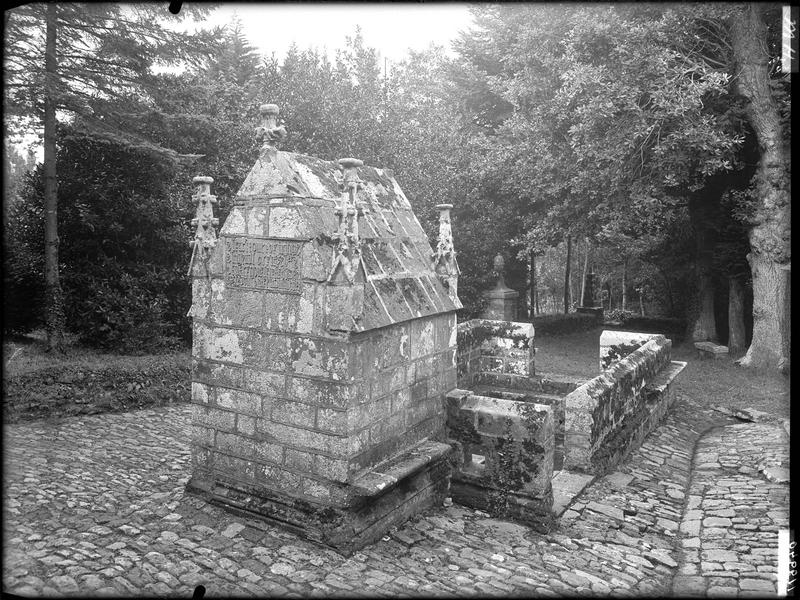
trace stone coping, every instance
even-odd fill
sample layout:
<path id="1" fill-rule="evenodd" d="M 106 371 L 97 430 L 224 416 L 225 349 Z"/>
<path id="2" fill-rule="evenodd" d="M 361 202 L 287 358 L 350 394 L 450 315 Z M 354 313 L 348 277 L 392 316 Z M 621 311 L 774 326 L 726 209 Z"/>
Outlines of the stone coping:
<path id="1" fill-rule="evenodd" d="M 681 373 L 688 363 L 684 361 L 671 361 L 670 364 L 663 368 L 645 387 L 645 391 L 649 393 L 654 393 L 663 394 L 678 375 Z"/>
<path id="2" fill-rule="evenodd" d="M 430 463 L 442 458 L 451 451 L 451 446 L 447 444 L 430 440 L 424 440 L 420 444 L 401 454 L 388 460 L 354 479 L 350 484 L 355 491 L 357 495 L 367 497 L 377 496 L 390 490 L 403 480 L 422 470 Z"/>

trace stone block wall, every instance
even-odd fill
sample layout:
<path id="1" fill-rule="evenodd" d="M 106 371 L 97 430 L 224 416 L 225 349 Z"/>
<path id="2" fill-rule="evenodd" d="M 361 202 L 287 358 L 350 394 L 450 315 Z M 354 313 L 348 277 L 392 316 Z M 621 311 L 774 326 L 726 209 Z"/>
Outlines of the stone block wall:
<path id="1" fill-rule="evenodd" d="M 342 484 L 426 437 L 442 437 L 444 426 L 443 394 L 455 386 L 455 314 L 446 314 L 409 321 L 399 325 L 352 335 L 349 341 L 318 335 L 277 335 L 253 328 L 213 325 L 195 318 L 192 399 L 196 406 L 193 438 L 202 449 L 195 456 L 195 481 L 207 473 L 209 481 L 223 479 L 237 484 L 256 485 L 266 477 L 283 492 L 320 502 L 347 503 Z"/>
<path id="2" fill-rule="evenodd" d="M 671 396 L 660 394 L 648 394 L 648 387 L 658 376 L 675 363 L 671 363 L 671 341 L 660 335 L 656 335 L 632 352 L 613 364 L 600 375 L 582 385 L 565 397 L 565 468 L 575 470 L 600 474 L 616 464 L 630 449 L 636 446 L 664 414 Z"/>
<path id="3" fill-rule="evenodd" d="M 561 393 L 547 393 L 537 389 L 521 391 L 493 390 L 489 389 L 481 391 L 481 395 L 492 397 L 551 406 L 553 413 L 555 451 L 553 465 L 554 470 L 561 470 L 563 465 L 565 430 L 565 397 L 567 393 L 577 388 L 579 383 L 572 381 L 566 391 L 558 391 Z M 538 381 L 546 385 L 544 379 Z"/>
<path id="4" fill-rule="evenodd" d="M 353 404 L 349 405 L 347 420 L 348 434 L 356 441 L 349 459 L 349 470 L 353 472 L 373 466 L 390 457 L 401 448 L 406 447 L 426 437 L 441 438 L 444 430 L 444 394 L 456 386 L 456 319 L 455 312 L 417 319 L 388 327 L 352 335 L 350 342 L 353 357 L 350 375 L 355 394 Z"/>
<path id="5" fill-rule="evenodd" d="M 525 521 L 542 530 L 547 530 L 551 525 L 553 459 L 554 455 L 554 425 L 552 408 L 543 404 L 477 395 L 465 390 L 456 389 L 447 394 L 447 427 L 449 440 L 457 447 L 460 456 L 459 467 L 453 474 L 451 480 L 451 494 L 455 502 L 489 511 L 492 515 L 510 517 Z"/>
<path id="6" fill-rule="evenodd" d="M 476 384 L 497 385 L 508 387 L 525 386 L 525 381 L 535 376 L 535 362 L 534 329 L 532 324 L 508 321 L 497 321 L 482 319 L 474 319 L 457 325 L 457 379 L 459 388 L 470 389 Z"/>

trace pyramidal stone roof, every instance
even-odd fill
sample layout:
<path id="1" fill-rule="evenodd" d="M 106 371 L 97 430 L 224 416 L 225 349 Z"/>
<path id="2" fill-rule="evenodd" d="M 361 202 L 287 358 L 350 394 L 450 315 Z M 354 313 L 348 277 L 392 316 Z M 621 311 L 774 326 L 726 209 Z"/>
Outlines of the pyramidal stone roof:
<path id="1" fill-rule="evenodd" d="M 360 332 L 435 314 L 454 311 L 462 307 L 455 293 L 451 294 L 434 271 L 431 245 L 408 200 L 390 171 L 367 166 L 357 167 L 358 184 L 355 188 L 355 203 L 358 208 L 356 244 L 358 252 L 349 279 L 338 265 L 337 256 L 341 241 L 340 216 L 348 194 L 344 168 L 338 163 L 300 154 L 280 151 L 270 145 L 265 145 L 237 194 L 234 207 L 220 231 L 222 247 L 234 237 L 249 237 L 303 242 L 300 273 L 303 283 L 314 281 L 326 288 L 327 330 L 334 331 Z"/>

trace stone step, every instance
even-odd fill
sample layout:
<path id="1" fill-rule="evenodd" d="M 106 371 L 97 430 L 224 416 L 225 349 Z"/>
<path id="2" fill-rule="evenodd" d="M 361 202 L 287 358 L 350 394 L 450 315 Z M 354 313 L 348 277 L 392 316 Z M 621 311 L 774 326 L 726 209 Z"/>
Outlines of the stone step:
<path id="1" fill-rule="evenodd" d="M 576 472 L 563 470 L 554 472 L 552 481 L 553 503 L 552 512 L 555 517 L 560 517 L 577 496 L 595 479 L 594 475 Z"/>
<path id="2" fill-rule="evenodd" d="M 686 367 L 687 363 L 683 361 L 671 361 L 671 363 L 663 368 L 645 387 L 644 390 L 648 397 L 655 395 L 659 396 L 664 394 L 677 375 Z"/>
<path id="3" fill-rule="evenodd" d="M 431 463 L 446 455 L 451 449 L 450 445 L 430 440 L 426 440 L 405 452 L 386 461 L 361 475 L 350 483 L 359 495 L 369 497 L 379 495 L 394 487 L 399 482 L 422 470 Z"/>

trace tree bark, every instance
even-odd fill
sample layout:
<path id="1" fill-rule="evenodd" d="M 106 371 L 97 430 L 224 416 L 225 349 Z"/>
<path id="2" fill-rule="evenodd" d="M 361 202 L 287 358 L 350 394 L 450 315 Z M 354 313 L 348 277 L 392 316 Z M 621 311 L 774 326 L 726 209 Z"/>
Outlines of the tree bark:
<path id="1" fill-rule="evenodd" d="M 567 244 L 566 263 L 565 272 L 564 295 L 564 314 L 569 314 L 570 294 L 571 256 L 572 252 L 572 243 L 571 236 L 567 234 Z"/>
<path id="2" fill-rule="evenodd" d="M 717 334 L 714 309 L 714 289 L 711 274 L 712 269 L 711 258 L 713 243 L 706 220 L 714 217 L 709 212 L 704 198 L 696 196 L 689 199 L 689 214 L 694 233 L 696 250 L 695 254 L 696 292 L 694 309 L 690 326 L 690 336 L 693 341 L 717 341 Z"/>
<path id="3" fill-rule="evenodd" d="M 582 276 L 581 292 L 580 297 L 580 306 L 587 306 L 585 294 L 586 290 L 586 280 L 588 271 L 589 257 L 589 250 L 590 252 L 589 242 L 588 238 L 585 238 L 585 257 Z"/>
<path id="4" fill-rule="evenodd" d="M 780 113 L 770 91 L 766 25 L 762 16 L 762 7 L 755 3 L 733 12 L 729 22 L 733 52 L 738 74 L 734 81 L 735 91 L 748 100 L 745 107 L 748 119 L 756 135 L 761 155 L 753 182 L 756 200 L 754 224 L 748 233 L 751 251 L 748 255 L 753 285 L 753 336 L 747 353 L 738 363 L 744 366 L 763 367 L 776 367 L 788 373 L 790 357 L 789 283 L 791 254 L 790 241 L 790 151 L 784 138 Z"/>
<path id="5" fill-rule="evenodd" d="M 697 341 L 717 341 L 717 335 L 714 314 L 714 294 L 712 278 L 708 272 L 702 271 L 698 274 L 698 282 L 697 299 L 699 304 L 697 317 L 695 318 L 691 333 L 692 340 Z"/>
<path id="6" fill-rule="evenodd" d="M 65 320 L 63 302 L 63 292 L 60 284 L 58 254 L 59 240 L 58 233 L 56 151 L 56 106 L 58 67 L 57 54 L 57 11 L 56 3 L 47 3 L 46 25 L 45 72 L 44 123 L 44 162 L 43 166 L 44 182 L 45 236 L 45 322 L 48 351 L 63 351 Z"/>
<path id="7" fill-rule="evenodd" d="M 657 267 L 659 272 L 663 278 L 665 286 L 667 293 L 667 298 L 669 302 L 669 316 L 675 316 L 675 307 L 674 300 L 671 287 L 668 276 L 664 270 L 660 267 Z"/>
<path id="8" fill-rule="evenodd" d="M 746 347 L 744 316 L 744 289 L 741 280 L 737 277 L 729 277 L 729 299 L 728 320 L 729 330 L 728 347 L 730 356 L 739 356 L 745 351 Z"/>
<path id="9" fill-rule="evenodd" d="M 537 288 L 536 271 L 536 260 L 534 252 L 530 251 L 530 266 L 529 270 L 530 276 L 530 318 L 532 319 L 534 315 L 539 313 Z"/>
<path id="10" fill-rule="evenodd" d="M 623 261 L 622 284 L 622 300 L 621 307 L 623 312 L 625 312 L 627 308 L 627 258 Z"/>

